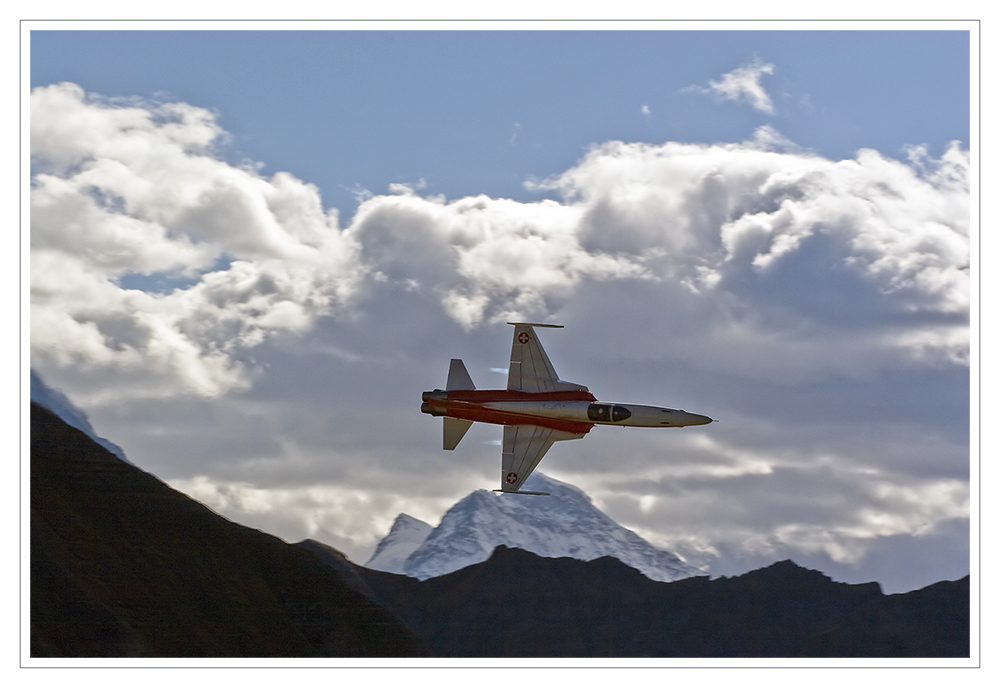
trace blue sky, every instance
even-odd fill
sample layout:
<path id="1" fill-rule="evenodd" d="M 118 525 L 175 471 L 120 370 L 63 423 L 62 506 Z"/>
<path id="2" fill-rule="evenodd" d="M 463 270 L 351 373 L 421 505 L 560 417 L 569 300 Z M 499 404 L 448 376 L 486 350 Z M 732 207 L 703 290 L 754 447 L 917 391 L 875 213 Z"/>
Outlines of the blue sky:
<path id="1" fill-rule="evenodd" d="M 757 126 L 770 123 L 794 143 L 831 159 L 851 158 L 864 146 L 901 159 L 906 145 L 925 144 L 938 157 L 953 139 L 969 144 L 969 36 L 963 31 L 579 31 L 421 31 L 171 32 L 45 31 L 32 34 L 32 87 L 69 80 L 106 97 L 175 98 L 219 113 L 219 123 L 234 137 L 228 154 L 264 163 L 263 173 L 285 170 L 320 187 L 325 203 L 351 215 L 356 204 L 351 189 L 384 193 L 389 183 L 426 184 L 424 192 L 453 198 L 481 193 L 524 200 L 540 198 L 523 187 L 526 178 L 544 178 L 567 169 L 594 143 L 616 140 L 656 143 L 738 141 L 749 138 Z M 761 80 L 774 99 L 774 115 L 686 90 L 710 81 L 755 57 L 776 68 Z"/>
<path id="2" fill-rule="evenodd" d="M 312 536 L 363 562 L 400 511 L 435 524 L 448 507 L 473 489 L 496 487 L 499 428 L 476 425 L 455 452 L 441 452 L 440 420 L 419 414 L 420 392 L 443 385 L 450 357 L 462 358 L 479 387 L 503 387 L 513 319 L 562 323 L 567 328 L 544 332 L 544 344 L 561 376 L 588 385 L 598 398 L 684 408 L 722 422 L 675 432 L 595 432 L 551 449 L 540 470 L 582 488 L 617 521 L 714 574 L 731 575 L 787 557 L 849 582 L 879 580 L 888 592 L 906 590 L 969 572 L 970 272 L 970 84 L 969 25 L 961 31 L 583 31 L 31 32 L 31 363 L 47 383 L 67 394 L 135 463 L 233 519 L 293 541 Z"/>

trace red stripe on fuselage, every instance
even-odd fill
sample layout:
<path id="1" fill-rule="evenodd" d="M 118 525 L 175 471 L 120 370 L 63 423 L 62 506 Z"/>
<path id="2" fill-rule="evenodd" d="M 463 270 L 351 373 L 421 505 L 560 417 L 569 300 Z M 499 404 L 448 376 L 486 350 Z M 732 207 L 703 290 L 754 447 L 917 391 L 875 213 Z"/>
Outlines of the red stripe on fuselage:
<path id="1" fill-rule="evenodd" d="M 462 401 L 454 402 L 450 400 L 436 400 L 435 405 L 444 409 L 446 416 L 473 421 L 505 425 L 533 425 L 576 434 L 585 434 L 591 430 L 594 424 L 589 423 L 499 411 L 482 407 L 477 404 Z M 541 394 L 531 396 L 537 399 Z"/>
<path id="2" fill-rule="evenodd" d="M 553 392 L 528 392 L 508 390 L 454 390 L 446 392 L 447 396 L 441 400 L 469 402 L 479 404 L 507 401 L 583 401 L 596 402 L 597 400 L 588 390 L 557 391 Z"/>

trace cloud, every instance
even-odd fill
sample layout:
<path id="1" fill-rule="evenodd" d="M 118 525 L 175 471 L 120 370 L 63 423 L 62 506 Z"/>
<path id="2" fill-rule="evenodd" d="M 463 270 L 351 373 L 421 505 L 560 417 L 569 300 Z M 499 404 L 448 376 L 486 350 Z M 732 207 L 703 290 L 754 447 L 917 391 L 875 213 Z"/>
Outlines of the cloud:
<path id="1" fill-rule="evenodd" d="M 795 143 L 783 135 L 771 125 L 764 125 L 755 129 L 752 140 L 748 143 L 753 144 L 763 150 L 772 150 L 793 153 L 801 153 L 805 152 Z"/>
<path id="2" fill-rule="evenodd" d="M 748 143 L 705 145 L 667 143 L 659 146 L 613 142 L 596 147 L 572 169 L 535 187 L 560 192 L 565 200 L 528 203 L 478 196 L 448 202 L 411 195 L 377 196 L 362 204 L 348 233 L 359 244 L 367 266 L 383 279 L 420 289 L 466 329 L 513 319 L 551 318 L 577 300 L 584 285 L 610 282 L 647 283 L 658 312 L 696 313 L 705 347 L 716 355 L 737 345 L 748 356 L 755 351 L 783 351 L 783 365 L 828 372 L 831 367 L 852 375 L 851 367 L 900 355 L 965 362 L 968 349 L 968 155 L 955 144 L 925 171 L 864 149 L 855 160 L 834 161 L 803 152 L 787 152 L 793 144 L 769 127 Z M 834 341 L 859 355 L 845 358 L 844 349 L 823 348 Z"/>
<path id="3" fill-rule="evenodd" d="M 761 83 L 762 75 L 774 73 L 774 65 L 761 62 L 758 58 L 732 71 L 723 75 L 720 81 L 710 81 L 708 87 L 693 86 L 686 90 L 718 96 L 722 99 L 737 102 L 748 102 L 754 109 L 769 114 L 774 114 L 773 102 Z"/>
<path id="4" fill-rule="evenodd" d="M 711 564 L 721 550 L 738 557 L 761 556 L 773 560 L 784 556 L 818 555 L 841 565 L 857 567 L 882 539 L 905 535 L 920 537 L 932 533 L 939 524 L 970 517 L 969 486 L 965 478 L 936 475 L 920 475 L 904 464 L 895 469 L 857 454 L 781 449 L 774 445 L 757 450 L 739 445 L 740 433 L 718 433 L 679 437 L 671 440 L 670 460 L 651 461 L 632 457 L 613 477 L 568 469 L 568 477 L 585 488 L 601 506 L 660 546 L 682 552 L 697 564 Z M 719 527 L 704 527 L 715 520 Z"/>
<path id="5" fill-rule="evenodd" d="M 211 113 L 182 103 L 120 105 L 87 96 L 78 86 L 67 83 L 34 89 L 31 98 L 32 117 L 31 266 L 33 363 L 71 369 L 90 380 L 89 394 L 100 395 L 106 379 L 113 395 L 134 396 L 183 393 L 214 395 L 249 383 L 244 353 L 278 333 L 302 333 L 319 316 L 336 310 L 349 300 L 358 279 L 357 246 L 338 228 L 336 212 L 323 211 L 317 189 L 283 172 L 266 179 L 250 167 L 236 167 L 219 159 L 216 147 L 225 137 Z M 164 279 L 179 285 L 165 294 L 127 288 L 122 284 L 136 277 Z"/>
<path id="6" fill-rule="evenodd" d="M 863 149 L 854 160 L 834 161 L 800 151 L 772 127 L 759 128 L 750 142 L 712 145 L 608 143 L 595 147 L 569 171 L 533 186 L 562 194 L 563 201 L 522 202 L 478 196 L 448 202 L 399 184 L 362 202 L 349 228 L 339 229 L 335 211 L 323 211 L 317 189 L 283 172 L 268 178 L 220 160 L 214 147 L 224 136 L 209 112 L 182 104 L 111 104 L 85 95 L 79 87 L 62 83 L 32 93 L 32 353 L 36 366 L 68 370 L 94 396 L 106 385 L 112 395 L 221 394 L 227 389 L 246 388 L 253 376 L 253 350 L 278 335 L 302 335 L 322 317 L 344 312 L 383 283 L 418 295 L 467 330 L 512 319 L 546 319 L 573 308 L 588 284 L 624 283 L 647 292 L 662 320 L 691 339 L 690 355 L 779 376 L 767 361 L 781 360 L 784 380 L 831 374 L 858 375 L 903 357 L 964 363 L 968 355 L 969 259 L 968 154 L 953 143 L 939 161 L 914 148 L 909 165 Z M 168 289 L 128 288 L 138 277 L 162 278 Z"/>
<path id="7" fill-rule="evenodd" d="M 595 429 L 584 442 L 560 443 L 546 457 L 544 471 L 587 489 L 620 522 L 710 565 L 721 558 L 766 565 L 761 556 L 809 556 L 851 568 L 877 554 L 879 542 L 957 532 L 968 511 L 969 153 L 954 142 L 938 160 L 915 146 L 904 163 L 865 149 L 849 160 L 830 160 L 801 149 L 772 127 L 760 127 L 748 141 L 710 144 L 608 142 L 594 147 L 566 172 L 530 185 L 560 199 L 523 202 L 480 195 L 453 200 L 421 195 L 421 183 L 363 195 L 350 226 L 339 228 L 336 212 L 323 209 L 318 190 L 285 172 L 269 176 L 222 159 L 226 137 L 211 113 L 182 103 L 107 102 L 66 83 L 32 93 L 31 364 L 72 398 L 132 460 L 230 516 L 294 540 L 314 534 L 362 559 L 399 510 L 432 522 L 444 507 L 496 478 L 498 428 L 476 424 L 458 452 L 440 452 L 440 421 L 419 414 L 419 391 L 443 385 L 449 357 L 461 357 L 484 388 L 509 355 L 509 319 L 566 323 L 544 342 L 561 375 L 588 385 L 602 398 L 685 407 L 724 420 L 705 428 L 658 434 Z"/>
<path id="8" fill-rule="evenodd" d="M 410 195 L 374 198 L 360 206 L 349 232 L 361 244 L 363 255 L 374 274 L 396 282 L 405 281 L 425 289 L 437 298 L 453 319 L 469 329 L 485 321 L 495 322 L 554 310 L 554 304 L 583 279 L 607 279 L 640 276 L 643 267 L 611 255 L 590 253 L 581 247 L 576 236 L 582 209 L 548 200 L 537 203 L 525 203 L 482 196 L 461 199 L 451 203 Z"/>
<path id="9" fill-rule="evenodd" d="M 344 312 L 384 283 L 418 295 L 467 330 L 512 319 L 547 319 L 572 310 L 590 284 L 625 283 L 645 292 L 674 331 L 686 331 L 696 355 L 777 376 L 766 362 L 779 352 L 785 380 L 801 375 L 859 374 L 902 356 L 964 364 L 968 355 L 969 261 L 968 153 L 953 143 L 939 161 L 914 148 L 909 165 L 863 149 L 854 160 L 834 161 L 800 151 L 771 127 L 760 128 L 750 142 L 712 145 L 608 143 L 595 147 L 571 169 L 534 187 L 561 193 L 563 201 L 522 202 L 478 196 L 447 202 L 399 184 L 362 202 L 350 227 L 340 230 L 335 212 L 322 209 L 317 189 L 283 172 L 268 178 L 220 160 L 214 147 L 223 136 L 210 113 L 180 103 L 115 105 L 89 97 L 71 83 L 36 89 L 32 95 L 32 353 L 37 366 L 69 370 L 96 395 L 105 384 L 118 395 L 215 394 L 250 384 L 253 350 L 279 334 L 302 335 L 322 317 Z M 158 277 L 167 289 L 127 288 Z"/>
<path id="10" fill-rule="evenodd" d="M 228 514 L 244 524 L 251 524 L 267 532 L 295 533 L 293 540 L 312 538 L 337 547 L 352 550 L 358 548 L 372 549 L 388 531 L 397 515 L 404 512 L 435 523 L 444 511 L 452 505 L 451 500 L 408 500 L 399 493 L 363 492 L 353 487 L 333 484 L 317 486 L 283 487 L 257 487 L 249 483 L 220 481 L 200 476 L 174 481 L 173 487 L 219 512 Z"/>

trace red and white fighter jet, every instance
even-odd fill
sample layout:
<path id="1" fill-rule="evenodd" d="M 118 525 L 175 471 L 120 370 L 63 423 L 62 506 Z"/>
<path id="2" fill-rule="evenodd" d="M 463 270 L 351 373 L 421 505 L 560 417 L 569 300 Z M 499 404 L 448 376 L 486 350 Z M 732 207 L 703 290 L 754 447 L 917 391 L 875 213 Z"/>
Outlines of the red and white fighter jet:
<path id="1" fill-rule="evenodd" d="M 534 331 L 535 327 L 563 327 L 559 325 L 515 322 L 515 326 L 506 390 L 477 390 L 461 359 L 451 359 L 446 389 L 423 392 L 421 412 L 444 417 L 443 449 L 454 450 L 474 421 L 503 425 L 501 487 L 497 492 L 527 494 L 548 494 L 519 490 L 522 485 L 554 442 L 582 438 L 595 424 L 641 427 L 680 427 L 713 423 L 710 417 L 669 408 L 630 404 L 598 402 L 586 386 L 560 380 Z"/>

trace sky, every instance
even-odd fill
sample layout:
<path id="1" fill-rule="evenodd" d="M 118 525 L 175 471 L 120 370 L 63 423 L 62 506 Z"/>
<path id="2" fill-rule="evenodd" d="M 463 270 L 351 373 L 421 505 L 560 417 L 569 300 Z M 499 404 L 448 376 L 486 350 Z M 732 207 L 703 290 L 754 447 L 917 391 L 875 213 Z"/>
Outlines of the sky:
<path id="1" fill-rule="evenodd" d="M 454 452 L 441 451 L 441 420 L 419 413 L 420 393 L 445 384 L 449 358 L 462 358 L 478 387 L 504 387 L 512 319 L 563 324 L 540 335 L 561 378 L 586 384 L 599 399 L 683 408 L 721 422 L 679 430 L 596 428 L 583 440 L 556 444 L 538 470 L 584 489 L 614 520 L 714 575 L 732 575 L 788 558 L 846 582 L 878 581 L 890 593 L 969 573 L 970 457 L 970 185 L 970 38 L 967 23 L 948 31 L 32 31 L 30 39 L 31 233 L 31 367 L 86 412 L 98 432 L 122 447 L 132 462 L 232 519 L 294 542 L 311 536 L 363 563 L 401 511 L 436 525 L 447 508 L 474 489 L 498 487 L 500 427 L 476 424 Z"/>

